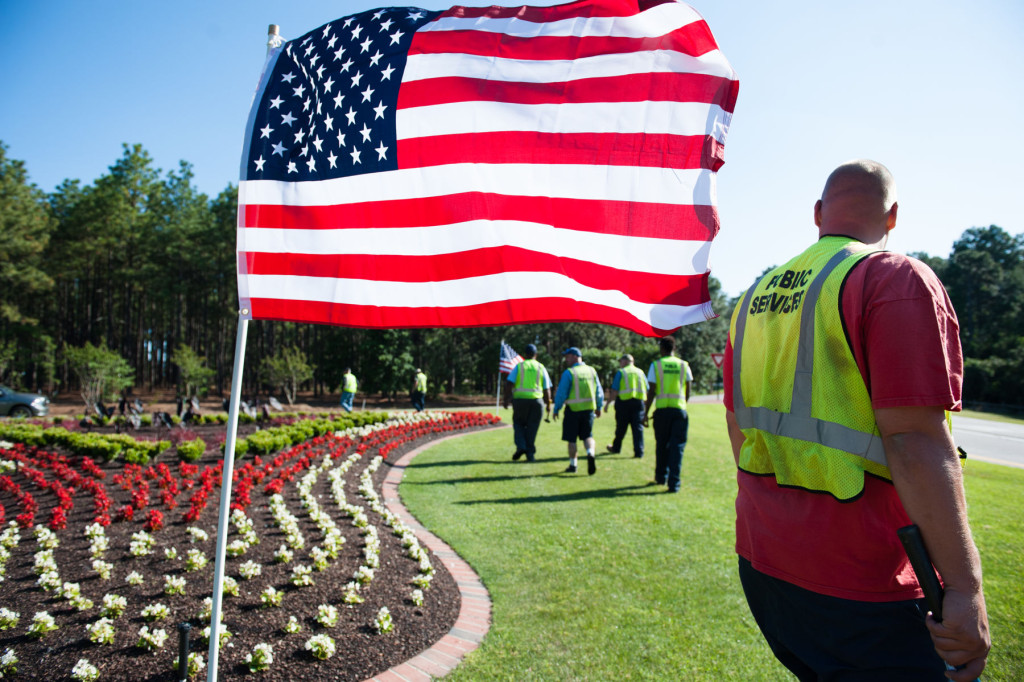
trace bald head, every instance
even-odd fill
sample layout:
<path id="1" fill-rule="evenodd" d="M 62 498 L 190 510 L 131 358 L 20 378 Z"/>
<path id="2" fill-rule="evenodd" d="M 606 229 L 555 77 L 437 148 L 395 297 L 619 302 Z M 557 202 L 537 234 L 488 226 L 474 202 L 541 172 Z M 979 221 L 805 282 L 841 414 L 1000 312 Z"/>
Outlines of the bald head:
<path id="1" fill-rule="evenodd" d="M 880 242 L 895 225 L 898 207 L 893 176 L 885 166 L 873 161 L 861 159 L 842 164 L 831 173 L 826 182 L 821 198 L 815 205 L 814 213 L 820 236 L 838 234 L 850 236 L 870 244 Z"/>

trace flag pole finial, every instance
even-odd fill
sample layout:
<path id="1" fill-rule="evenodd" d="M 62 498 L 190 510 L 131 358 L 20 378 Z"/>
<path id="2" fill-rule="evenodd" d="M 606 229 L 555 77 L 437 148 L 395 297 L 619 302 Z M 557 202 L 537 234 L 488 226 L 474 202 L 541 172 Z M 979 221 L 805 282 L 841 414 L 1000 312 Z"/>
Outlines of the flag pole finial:
<path id="1" fill-rule="evenodd" d="M 267 43 L 268 49 L 280 46 L 284 42 L 280 34 L 280 27 L 276 24 L 270 24 L 268 27 L 268 32 Z"/>

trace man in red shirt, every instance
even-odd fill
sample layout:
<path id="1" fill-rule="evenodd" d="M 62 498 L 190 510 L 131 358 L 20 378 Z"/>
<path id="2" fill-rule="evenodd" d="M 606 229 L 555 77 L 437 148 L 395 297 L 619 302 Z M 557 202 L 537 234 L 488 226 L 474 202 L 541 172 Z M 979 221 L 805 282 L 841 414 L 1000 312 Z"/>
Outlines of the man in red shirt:
<path id="1" fill-rule="evenodd" d="M 960 669 L 947 675 L 954 680 L 973 680 L 982 672 L 990 646 L 979 556 L 970 535 L 960 467 L 944 411 L 960 409 L 963 369 L 956 314 L 932 270 L 917 260 L 881 250 L 896 222 L 897 206 L 891 173 L 876 162 L 855 160 L 833 171 L 813 212 L 820 241 L 782 267 L 766 274 L 742 300 L 734 313 L 724 370 L 728 430 L 738 467 L 736 543 L 742 581 L 752 613 L 777 658 L 801 679 L 943 679 L 943 661 Z M 942 623 L 926 616 L 920 588 L 896 534 L 898 527 L 917 523 L 945 586 Z M 791 341 L 808 336 L 809 378 L 789 369 L 792 403 L 772 371 L 798 355 Z M 792 422 L 819 424 L 798 437 L 784 435 Z M 829 276 L 821 263 L 834 253 L 836 272 Z M 848 356 L 846 373 L 825 361 Z M 809 418 L 789 420 L 802 400 Z M 843 434 L 836 442 L 826 442 L 837 421 Z M 860 450 L 840 445 L 859 440 L 874 445 Z M 863 394 L 861 403 L 846 397 Z"/>

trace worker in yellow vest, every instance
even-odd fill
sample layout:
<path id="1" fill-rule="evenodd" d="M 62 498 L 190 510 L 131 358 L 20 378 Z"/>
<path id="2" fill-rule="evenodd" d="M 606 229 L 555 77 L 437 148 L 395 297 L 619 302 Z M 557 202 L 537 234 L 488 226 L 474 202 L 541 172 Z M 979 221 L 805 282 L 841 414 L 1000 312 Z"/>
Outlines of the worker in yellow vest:
<path id="1" fill-rule="evenodd" d="M 614 403 L 616 428 L 612 444 L 608 445 L 607 450 L 612 453 L 619 453 L 628 428 L 632 428 L 633 453 L 635 458 L 642 458 L 644 454 L 644 403 L 648 390 L 648 382 L 642 370 L 635 366 L 633 355 L 626 353 L 619 358 L 620 370 L 615 374 L 608 396 L 608 403 Z"/>
<path id="2" fill-rule="evenodd" d="M 583 440 L 587 458 L 589 476 L 596 473 L 595 441 L 592 435 L 593 420 L 600 416 L 604 400 L 604 394 L 596 370 L 583 362 L 581 351 L 576 347 L 570 347 L 563 352 L 564 361 L 569 367 L 562 373 L 556 394 L 553 415 L 557 421 L 559 411 L 564 404 L 567 408 L 562 426 L 562 440 L 566 441 L 570 462 L 565 472 L 574 474 L 577 470 L 577 440 Z"/>
<path id="3" fill-rule="evenodd" d="M 675 341 L 672 336 L 661 338 L 659 344 L 661 356 L 650 365 L 647 377 L 649 388 L 644 413 L 643 424 L 647 425 L 650 408 L 654 403 L 654 428 L 656 445 L 654 482 L 659 485 L 667 485 L 668 493 L 677 493 L 681 486 L 681 467 L 688 434 L 688 416 L 686 405 L 689 398 L 693 376 L 688 363 L 674 356 Z"/>
<path id="4" fill-rule="evenodd" d="M 890 171 L 876 161 L 858 160 L 838 166 L 829 177 L 813 212 L 819 240 L 782 266 L 769 270 L 746 292 L 733 312 L 724 366 L 726 420 L 737 467 L 736 538 L 740 578 L 751 611 L 776 657 L 800 679 L 974 680 L 983 671 L 990 645 L 979 555 L 971 535 L 958 456 L 947 422 L 946 410 L 960 410 L 963 364 L 956 314 L 938 278 L 922 261 L 883 250 L 897 217 L 895 184 Z M 941 623 L 928 613 L 919 582 L 897 535 L 897 529 L 916 524 L 945 586 Z"/>
<path id="5" fill-rule="evenodd" d="M 427 390 L 427 376 L 420 368 L 416 368 L 411 389 L 411 401 L 416 412 L 422 412 L 425 408 L 425 398 Z"/>
<path id="6" fill-rule="evenodd" d="M 341 408 L 348 412 L 352 412 L 354 400 L 358 385 L 350 367 L 346 367 L 342 379 L 342 389 L 340 401 Z"/>
<path id="7" fill-rule="evenodd" d="M 552 383 L 546 368 L 536 359 L 537 347 L 533 344 L 527 344 L 524 351 L 524 360 L 516 365 L 508 375 L 504 393 L 503 406 L 507 408 L 511 399 L 513 410 L 513 433 L 516 450 L 512 457 L 513 461 L 517 461 L 525 455 L 528 462 L 535 461 L 536 446 L 535 441 L 545 408 L 550 414 L 551 406 L 551 389 Z"/>

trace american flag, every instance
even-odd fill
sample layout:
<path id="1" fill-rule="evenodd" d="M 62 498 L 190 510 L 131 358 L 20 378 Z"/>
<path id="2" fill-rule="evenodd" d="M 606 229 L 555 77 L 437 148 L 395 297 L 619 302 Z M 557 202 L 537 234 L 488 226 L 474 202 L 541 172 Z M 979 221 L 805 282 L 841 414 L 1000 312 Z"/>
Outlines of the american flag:
<path id="1" fill-rule="evenodd" d="M 719 230 L 715 184 L 739 84 L 702 17 L 688 5 L 670 0 L 583 0 L 555 7 L 456 7 L 441 13 L 412 8 L 387 8 L 344 17 L 276 48 L 269 55 L 249 119 L 239 187 L 238 246 L 239 298 L 243 316 L 374 328 L 476 326 L 565 321 L 603 322 L 655 337 L 712 317 L 708 288 L 710 243 Z"/>
<path id="2" fill-rule="evenodd" d="M 508 344 L 502 341 L 501 345 L 499 361 L 499 373 L 509 374 L 519 363 L 523 362 L 523 358 Z"/>

